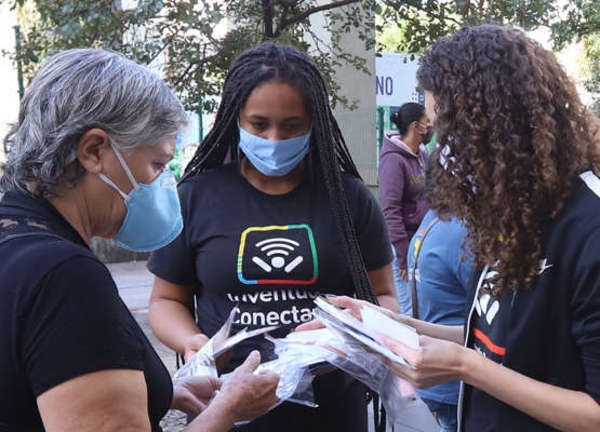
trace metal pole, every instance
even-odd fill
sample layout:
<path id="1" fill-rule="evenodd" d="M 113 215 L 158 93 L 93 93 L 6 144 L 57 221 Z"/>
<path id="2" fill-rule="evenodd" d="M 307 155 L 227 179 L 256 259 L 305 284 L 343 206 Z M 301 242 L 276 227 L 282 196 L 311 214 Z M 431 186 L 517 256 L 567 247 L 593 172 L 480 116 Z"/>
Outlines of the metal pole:
<path id="1" fill-rule="evenodd" d="M 384 111 L 385 111 L 384 107 L 380 106 L 379 105 L 376 109 L 377 117 L 377 142 L 378 156 L 382 146 L 384 134 L 385 133 L 384 129 L 385 125 L 384 120 Z"/>
<path id="2" fill-rule="evenodd" d="M 23 73 L 22 58 L 21 34 L 19 25 L 15 25 L 14 28 L 15 33 L 16 53 L 16 58 L 18 78 L 18 92 L 21 101 L 24 94 Z"/>

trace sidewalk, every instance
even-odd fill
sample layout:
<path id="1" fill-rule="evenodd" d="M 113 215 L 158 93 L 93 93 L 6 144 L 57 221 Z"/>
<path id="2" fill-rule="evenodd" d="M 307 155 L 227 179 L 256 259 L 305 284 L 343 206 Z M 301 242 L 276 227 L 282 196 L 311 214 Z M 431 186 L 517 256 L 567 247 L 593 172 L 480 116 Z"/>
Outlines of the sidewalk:
<path id="1" fill-rule="evenodd" d="M 149 302 L 153 280 L 153 275 L 147 270 L 145 261 L 110 264 L 107 265 L 116 283 L 121 297 L 148 338 L 172 376 L 174 375 L 176 363 L 174 351 L 170 349 L 160 342 L 153 334 L 150 328 L 148 317 L 148 312 Z M 170 411 L 163 419 L 161 423 L 164 432 L 178 432 L 184 430 L 186 423 L 186 415 L 178 411 Z"/>

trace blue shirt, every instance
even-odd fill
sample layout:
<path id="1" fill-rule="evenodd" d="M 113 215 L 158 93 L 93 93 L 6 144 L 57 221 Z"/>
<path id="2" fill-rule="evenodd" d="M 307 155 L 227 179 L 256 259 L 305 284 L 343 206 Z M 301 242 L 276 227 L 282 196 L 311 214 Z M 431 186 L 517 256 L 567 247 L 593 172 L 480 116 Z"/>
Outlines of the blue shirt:
<path id="1" fill-rule="evenodd" d="M 415 257 L 415 246 L 421 247 L 417 268 L 415 275 L 420 318 L 425 321 L 439 324 L 452 325 L 464 325 L 465 299 L 469 283 L 473 272 L 472 259 L 462 247 L 463 238 L 466 234 L 466 230 L 459 220 L 453 218 L 449 222 L 439 221 L 432 227 L 423 242 L 423 235 L 430 224 L 437 216 L 433 210 L 429 210 L 416 233 L 412 238 L 407 256 L 407 267 L 409 271 L 409 285 L 412 290 L 412 279 Z M 459 387 L 459 381 L 453 381 L 419 391 L 421 397 L 443 403 L 456 404 L 458 399 Z"/>

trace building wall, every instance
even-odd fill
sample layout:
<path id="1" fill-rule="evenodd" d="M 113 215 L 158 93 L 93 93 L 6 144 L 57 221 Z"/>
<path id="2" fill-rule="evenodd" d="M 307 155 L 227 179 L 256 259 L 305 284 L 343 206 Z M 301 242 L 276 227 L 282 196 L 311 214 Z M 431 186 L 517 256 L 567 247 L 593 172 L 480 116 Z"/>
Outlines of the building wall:
<path id="1" fill-rule="evenodd" d="M 365 182 L 375 191 L 377 190 L 377 147 L 376 124 L 375 77 L 375 50 L 365 50 L 364 42 L 359 39 L 357 34 L 351 32 L 344 34 L 341 42 L 344 49 L 348 52 L 366 59 L 370 74 L 359 71 L 350 65 L 345 65 L 339 68 L 336 75 L 337 82 L 340 86 L 340 92 L 351 100 L 356 99 L 358 108 L 352 110 L 339 106 L 335 108 L 334 112 L 352 156 Z M 325 19 L 324 14 L 316 14 L 311 17 L 311 26 L 322 40 L 326 41 L 330 39 L 324 27 Z M 375 32 L 374 17 L 373 19 L 373 37 Z"/>

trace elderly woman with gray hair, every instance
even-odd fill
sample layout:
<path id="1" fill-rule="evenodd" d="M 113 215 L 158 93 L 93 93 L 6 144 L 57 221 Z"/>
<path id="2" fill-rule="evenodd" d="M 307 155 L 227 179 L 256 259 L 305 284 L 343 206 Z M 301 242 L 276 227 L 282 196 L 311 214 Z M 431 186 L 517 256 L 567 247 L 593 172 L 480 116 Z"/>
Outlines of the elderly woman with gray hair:
<path id="1" fill-rule="evenodd" d="M 237 421 L 262 415 L 276 400 L 277 376 L 252 374 L 261 358 L 254 352 L 226 383 L 207 377 L 171 382 L 169 374 L 121 299 L 109 272 L 88 247 L 91 237 L 114 238 L 118 243 L 133 250 L 152 250 L 170 242 L 183 228 L 173 175 L 165 168 L 175 150 L 176 135 L 186 121 L 182 105 L 163 81 L 146 69 L 117 54 L 99 49 L 68 50 L 50 59 L 34 78 L 21 104 L 18 122 L 5 139 L 10 151 L 4 169 L 0 207 L 0 374 L 0 431 L 160 431 L 159 421 L 170 407 L 200 415 L 189 426 L 189 431 L 224 431 Z"/>

